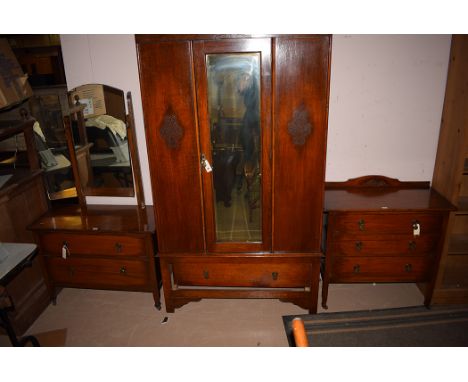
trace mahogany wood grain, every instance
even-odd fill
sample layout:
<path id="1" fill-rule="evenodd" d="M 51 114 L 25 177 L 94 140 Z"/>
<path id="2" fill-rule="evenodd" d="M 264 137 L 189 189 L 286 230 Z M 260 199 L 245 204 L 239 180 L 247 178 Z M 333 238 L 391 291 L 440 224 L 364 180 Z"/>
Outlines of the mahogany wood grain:
<path id="1" fill-rule="evenodd" d="M 174 42 L 158 42 L 138 45 L 140 72 L 140 78 L 151 179 L 153 198 L 156 214 L 157 234 L 160 253 L 183 251 L 196 252 L 205 250 L 202 208 L 202 201 L 197 125 L 195 114 L 194 86 L 192 68 L 192 50 L 191 43 L 187 41 L 178 41 Z M 180 142 L 176 138 L 170 147 L 163 137 L 162 125 L 169 120 L 177 124 L 181 130 Z M 168 125 L 168 129 L 174 129 L 174 125 Z"/>
<path id="2" fill-rule="evenodd" d="M 58 287 L 72 287 L 152 292 L 156 307 L 160 307 L 159 284 L 155 260 L 154 227 L 154 211 L 150 205 L 142 211 L 139 206 L 99 205 L 90 205 L 85 208 L 77 206 L 66 206 L 52 209 L 29 227 L 36 235 L 40 248 L 40 256 L 50 294 L 55 300 Z M 67 245 L 66 259 L 62 257 L 62 245 Z"/>
<path id="3" fill-rule="evenodd" d="M 277 38 L 275 43 L 274 88 L 274 97 L 273 172 L 273 251 L 297 251 L 302 252 L 319 251 L 322 231 L 322 211 L 324 186 L 326 142 L 328 114 L 330 50 L 331 42 L 328 36 L 300 38 L 291 37 Z M 296 144 L 288 129 L 296 113 L 306 110 L 308 121 L 302 121 L 302 126 L 306 123 L 310 123 L 310 133 L 303 144 Z"/>
<path id="4" fill-rule="evenodd" d="M 402 182 L 402 188 L 398 188 L 398 180 L 392 180 L 389 185 L 385 180 L 381 185 L 374 185 L 385 177 L 368 176 L 341 183 L 339 187 L 334 187 L 325 190 L 325 209 L 327 216 L 327 226 L 325 264 L 322 270 L 323 281 L 322 292 L 322 307 L 327 308 L 328 283 L 381 282 L 420 282 L 424 295 L 424 303 L 428 306 L 431 299 L 449 214 L 456 208 L 444 198 L 432 189 L 422 188 L 420 182 Z M 413 223 L 419 224 L 419 233 L 414 232 Z M 350 187 L 345 187 L 349 181 Z M 410 185 L 417 188 L 410 189 Z"/>
<path id="5" fill-rule="evenodd" d="M 432 182 L 434 188 L 458 207 L 458 211 L 450 215 L 449 223 L 434 289 L 432 304 L 468 304 L 468 262 L 463 255 L 458 255 L 451 252 L 453 238 L 455 234 L 459 243 L 462 236 L 466 237 L 461 241 L 466 241 L 468 237 L 468 218 L 466 214 L 468 207 L 468 174 L 466 165 L 468 156 L 468 133 L 467 124 L 468 92 L 468 35 L 453 35 L 452 40 L 448 73 L 438 146 Z"/>
<path id="6" fill-rule="evenodd" d="M 269 95 L 271 91 L 271 43 L 269 39 L 252 39 L 248 40 L 238 39 L 236 40 L 208 41 L 194 41 L 194 59 L 197 87 L 197 97 L 201 152 L 204 153 L 210 163 L 214 163 L 212 153 L 210 118 L 208 108 L 208 92 L 206 60 L 206 54 L 225 53 L 260 53 L 261 60 L 260 65 L 261 76 L 260 81 L 260 105 L 261 155 L 261 169 L 262 195 L 261 199 L 262 217 L 262 243 L 216 242 L 216 228 L 214 202 L 213 172 L 208 173 L 202 169 L 205 228 L 207 250 L 217 252 L 250 252 L 271 250 L 271 162 L 270 158 L 271 148 L 271 99 Z"/>

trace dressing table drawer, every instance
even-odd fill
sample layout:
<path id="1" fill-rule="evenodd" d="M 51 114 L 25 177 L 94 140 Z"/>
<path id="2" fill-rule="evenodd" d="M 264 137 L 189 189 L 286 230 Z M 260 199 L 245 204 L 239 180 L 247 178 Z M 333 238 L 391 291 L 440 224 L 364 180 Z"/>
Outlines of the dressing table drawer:
<path id="1" fill-rule="evenodd" d="M 49 275 L 53 278 L 55 285 L 71 286 L 93 288 L 107 288 L 126 289 L 134 287 L 143 287 L 150 284 L 150 275 L 148 262 L 137 260 L 117 260 L 119 261 L 105 259 L 75 258 L 64 259 L 56 257 L 45 257 L 45 262 Z"/>
<path id="2" fill-rule="evenodd" d="M 116 235 L 109 235 L 101 234 L 97 235 L 84 233 L 82 234 L 55 232 L 41 235 L 41 248 L 45 255 L 52 256 L 62 256 L 62 248 L 67 249 L 67 257 L 72 257 L 76 255 L 91 255 L 114 256 L 145 256 L 145 245 L 144 238 L 139 237 Z"/>

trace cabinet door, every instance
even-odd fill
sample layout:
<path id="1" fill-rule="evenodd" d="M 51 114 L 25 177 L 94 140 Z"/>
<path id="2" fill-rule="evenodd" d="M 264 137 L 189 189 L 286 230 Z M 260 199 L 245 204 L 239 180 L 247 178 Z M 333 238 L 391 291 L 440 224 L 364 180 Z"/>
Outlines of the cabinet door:
<path id="1" fill-rule="evenodd" d="M 197 85 L 198 116 L 200 133 L 201 165 L 207 249 L 212 252 L 251 252 L 271 250 L 271 173 L 270 169 L 271 121 L 271 39 L 230 39 L 214 41 L 198 41 L 194 43 L 194 62 Z"/>
<path id="2" fill-rule="evenodd" d="M 154 206 L 156 211 L 156 223 L 159 251 L 163 253 L 178 252 L 204 252 L 203 219 L 201 201 L 201 185 L 199 165 L 198 135 L 195 112 L 193 72 L 192 67 L 191 43 L 187 41 L 165 41 L 153 43 L 139 43 L 139 53 L 140 77 L 146 131 L 147 145 L 150 167 Z"/>
<path id="3" fill-rule="evenodd" d="M 326 140 L 328 108 L 330 36 L 316 36 L 314 37 L 284 37 L 276 39 L 275 51 L 274 126 L 274 155 L 273 240 L 273 251 L 310 252 L 319 252 L 320 248 L 324 186 Z"/>

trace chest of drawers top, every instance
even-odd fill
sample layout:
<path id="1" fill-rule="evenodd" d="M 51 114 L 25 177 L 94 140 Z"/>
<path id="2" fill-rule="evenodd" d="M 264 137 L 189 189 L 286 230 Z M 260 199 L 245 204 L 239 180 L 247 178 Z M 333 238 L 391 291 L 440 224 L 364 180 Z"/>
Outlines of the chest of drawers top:
<path id="1" fill-rule="evenodd" d="M 66 206 L 52 209 L 38 220 L 28 227 L 31 230 L 40 232 L 51 231 L 87 232 L 91 233 L 126 234 L 154 233 L 155 228 L 154 219 L 154 215 L 152 206 L 146 206 L 145 210 L 140 210 L 137 206 L 117 205 L 90 205 L 85 208 L 77 206 Z"/>
<path id="2" fill-rule="evenodd" d="M 455 207 L 434 190 L 430 188 L 418 189 L 376 188 L 348 188 L 346 189 L 327 189 L 325 192 L 325 211 L 358 212 L 416 212 L 420 211 L 431 212 L 441 212 L 455 210 Z"/>

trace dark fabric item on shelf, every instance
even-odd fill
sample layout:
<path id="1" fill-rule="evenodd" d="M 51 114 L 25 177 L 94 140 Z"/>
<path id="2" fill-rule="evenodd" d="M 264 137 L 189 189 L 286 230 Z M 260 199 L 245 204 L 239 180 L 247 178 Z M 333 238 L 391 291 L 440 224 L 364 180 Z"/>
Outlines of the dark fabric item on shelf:
<path id="1" fill-rule="evenodd" d="M 468 346 L 468 306 L 451 306 L 426 308 L 422 306 L 412 307 L 364 311 L 325 313 L 310 315 L 283 316 L 283 321 L 286 333 L 290 346 L 295 346 L 292 331 L 292 321 L 295 317 L 299 317 L 303 320 L 310 347 L 455 347 Z"/>

